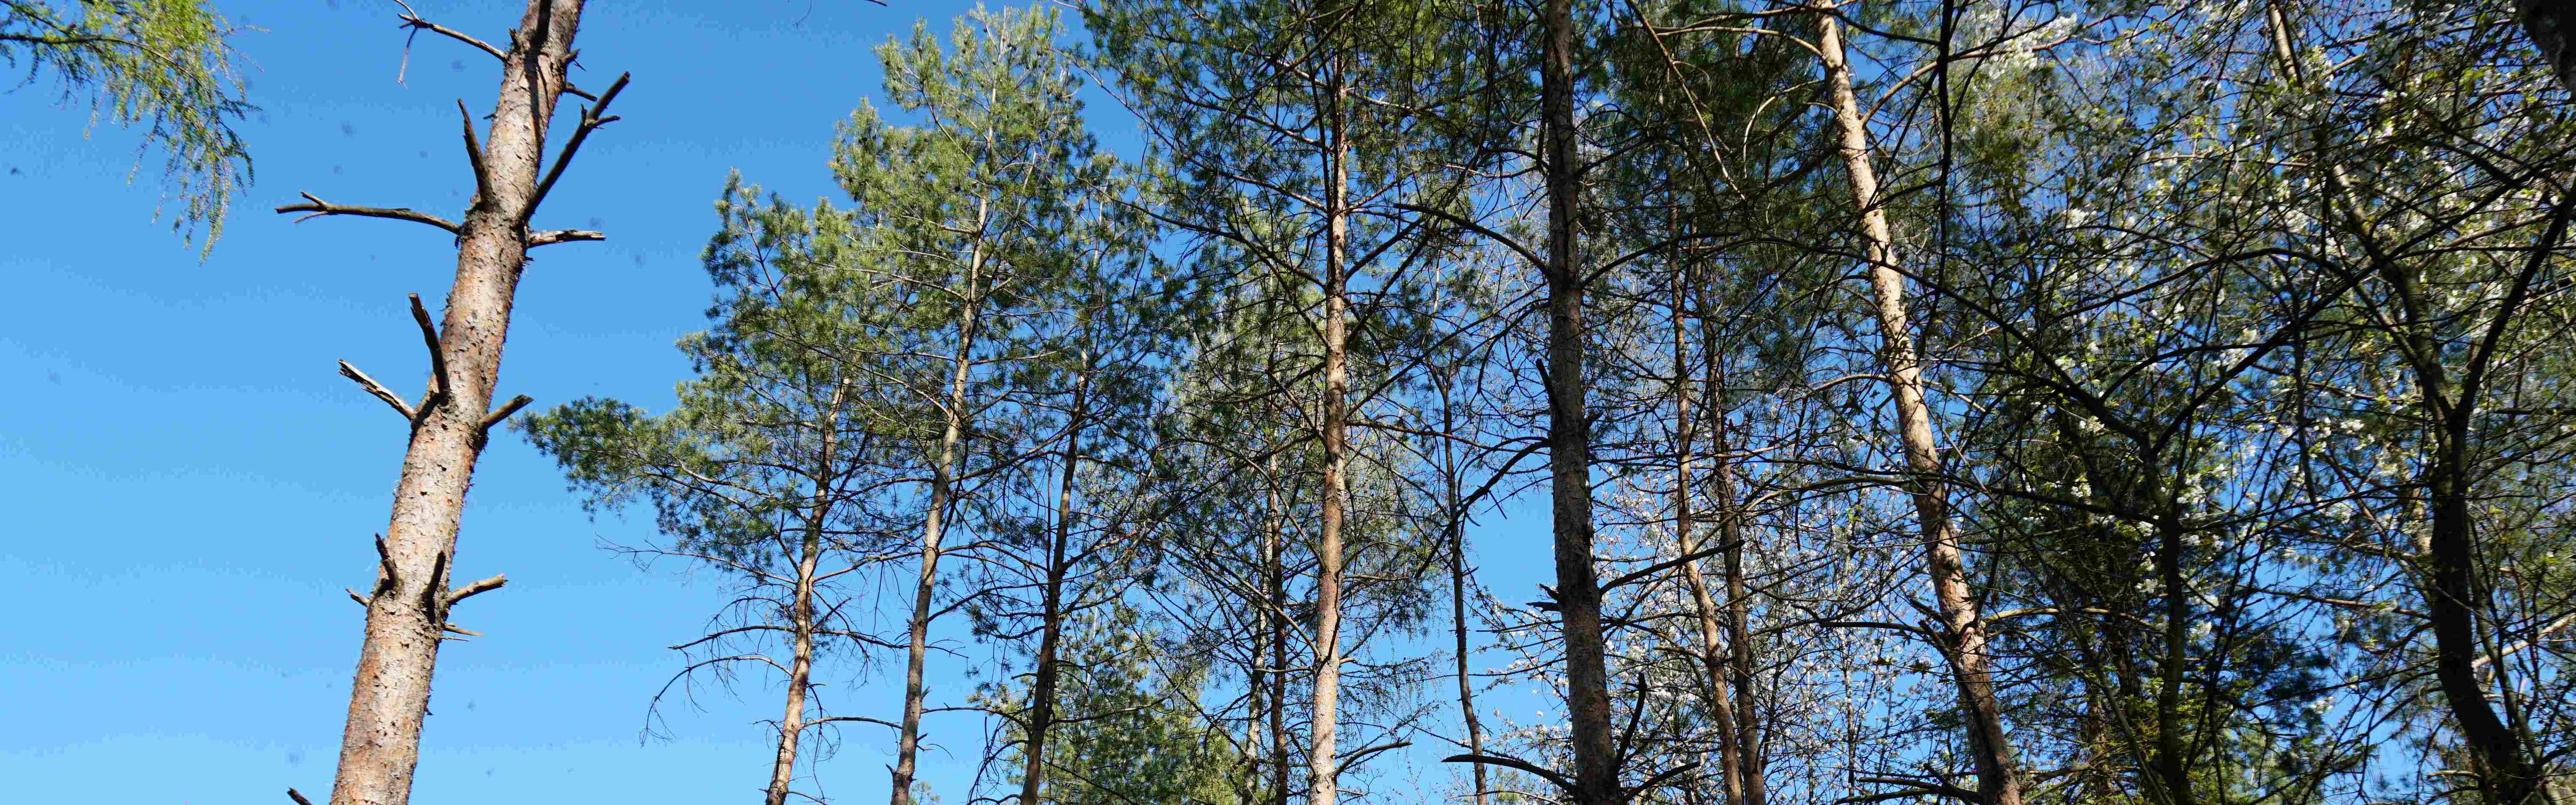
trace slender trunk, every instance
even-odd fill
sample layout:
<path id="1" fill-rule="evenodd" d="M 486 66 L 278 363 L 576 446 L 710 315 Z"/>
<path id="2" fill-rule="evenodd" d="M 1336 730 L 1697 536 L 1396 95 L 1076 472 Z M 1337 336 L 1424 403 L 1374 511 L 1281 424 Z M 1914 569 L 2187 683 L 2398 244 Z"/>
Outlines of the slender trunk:
<path id="1" fill-rule="evenodd" d="M 583 7 L 581 0 L 530 0 L 507 55 L 488 140 L 481 149 L 489 192 L 477 195 L 459 227 L 457 265 L 437 344 L 446 374 L 435 382 L 448 393 L 426 402 L 413 428 L 380 550 L 379 580 L 367 601 L 365 636 L 355 670 L 331 805 L 404 805 L 408 802 L 437 658 L 451 598 L 448 582 L 467 489 L 486 437 L 485 417 L 493 396 L 515 293 L 531 242 L 525 221 L 536 200 L 543 146 Z"/>
<path id="2" fill-rule="evenodd" d="M 1716 496 L 1723 504 L 1719 521 L 1719 540 L 1726 548 L 1724 556 L 1728 642 L 1732 649 L 1738 771 L 1746 805 L 1763 805 L 1768 801 L 1762 730 L 1756 705 L 1756 659 L 1749 621 L 1750 597 L 1744 565 L 1744 549 L 1731 466 L 1720 462 L 1716 472 Z M 1712 433 L 1712 448 L 1722 454 L 1730 449 L 1721 412 L 1720 416 Z"/>
<path id="3" fill-rule="evenodd" d="M 777 749 L 764 805 L 785 805 L 788 798 L 805 718 L 818 621 L 815 609 L 815 582 L 823 549 L 823 534 L 834 499 L 833 486 L 840 424 L 839 415 L 847 389 L 836 381 L 820 431 L 819 474 L 814 477 L 814 498 L 805 520 L 789 617 L 792 640 L 792 656 Z"/>
<path id="4" fill-rule="evenodd" d="M 909 634 L 907 675 L 897 761 L 891 772 L 890 805 L 908 805 L 916 767 L 926 693 L 925 678 L 927 632 L 933 611 L 937 567 L 953 494 L 954 466 L 966 423 L 966 392 L 980 323 L 982 246 L 978 243 L 969 261 L 964 305 L 959 318 L 960 334 L 950 376 L 943 431 L 934 465 Z"/>
<path id="5" fill-rule="evenodd" d="M 1685 579 L 1693 598 L 1700 637 L 1700 655 L 1706 674 L 1705 697 L 1722 729 L 1718 730 L 1719 777 L 1726 805 L 1740 805 L 1744 800 L 1736 727 L 1739 722 L 1727 684 L 1725 645 L 1717 606 L 1697 558 L 1684 563 Z M 1673 304 L 1674 438 L 1677 454 L 1673 494 L 1674 526 L 1677 553 L 1686 557 L 1699 551 L 1691 503 L 1693 449 L 1696 436 L 1692 417 L 1683 305 L 1688 289 L 1686 272 L 1676 267 L 1673 282 Z"/>
<path id="6" fill-rule="evenodd" d="M 2425 604 L 2435 637 L 2435 676 L 2451 714 L 2481 767 L 2480 790 L 2497 805 L 2527 805 L 2551 799 L 2544 770 L 2532 765 L 2522 733 L 2505 722 L 2488 703 L 2476 669 L 2481 650 L 2475 614 L 2491 600 L 2476 576 L 2475 522 L 2469 510 L 2471 468 L 2466 447 L 2477 406 L 2474 375 L 2455 384 L 2442 364 L 2441 348 L 2431 339 L 2423 291 L 2408 265 L 2377 259 L 2380 278 L 2391 286 L 2401 304 L 2402 328 L 2395 344 L 2413 368 L 2427 418 L 2436 423 L 2435 443 L 2427 477 L 2431 522 L 2421 547 L 2427 558 Z M 2516 1 L 2515 10 L 2533 44 L 2544 52 L 2562 86 L 2576 87 L 2576 59 L 2565 46 L 2567 11 L 2564 3 Z M 2276 4 L 2266 8 L 2274 52 L 2285 73 L 2311 93 L 2304 67 L 2297 60 L 2287 19 Z M 2350 181 L 2340 168 L 2328 163 L 2327 179 L 2337 198 L 2351 197 Z M 2455 391 L 2461 394 L 2446 407 L 2436 400 Z M 2497 663 L 2498 689 L 2503 690 L 2504 663 Z"/>
<path id="7" fill-rule="evenodd" d="M 1464 547 L 1463 508 L 1460 492 L 1460 472 L 1454 442 L 1444 439 L 1442 443 L 1442 465 L 1450 558 L 1454 650 L 1458 697 L 1467 738 L 1466 744 L 1469 754 L 1484 755 L 1481 722 L 1475 709 L 1473 683 L 1470 674 L 1470 649 L 1466 587 L 1468 573 Z M 1470 764 L 1473 784 L 1472 801 L 1475 805 L 1488 805 L 1488 771 L 1482 763 Z M 1443 434 L 1454 434 L 1456 427 L 1451 395 L 1450 378 L 1443 376 L 1439 382 L 1442 404 Z"/>
<path id="8" fill-rule="evenodd" d="M 806 726 L 805 713 L 812 666 L 816 616 L 814 604 L 814 583 L 820 554 L 824 512 L 819 498 L 829 492 L 818 489 L 817 508 L 806 524 L 790 611 L 792 642 L 792 655 L 777 748 L 765 800 L 766 805 L 785 805 L 789 795 L 802 730 Z M 828 445 L 823 454 L 831 455 Z"/>
<path id="9" fill-rule="evenodd" d="M 1583 272 L 1575 257 L 1580 174 L 1575 144 L 1572 59 L 1574 22 L 1570 0 L 1546 0 L 1543 38 L 1542 105 L 1548 222 L 1545 271 L 1548 290 L 1547 380 L 1553 515 L 1553 548 L 1567 668 L 1568 708 L 1572 724 L 1575 790 L 1567 798 L 1576 805 L 1612 805 L 1621 801 L 1601 611 L 1602 596 L 1592 558 L 1593 532 L 1584 377 Z"/>
<path id="10" fill-rule="evenodd" d="M 1073 513 L 1072 504 L 1082 433 L 1087 423 L 1089 385 L 1093 369 L 1086 354 L 1083 372 L 1076 385 L 1068 436 L 1062 453 L 1055 527 L 1049 549 L 1046 579 L 1041 613 L 1044 620 L 1036 665 L 1029 719 L 1020 805 L 1038 805 L 1042 784 L 1047 733 L 1054 723 L 1059 670 L 1057 657 L 1063 617 L 1062 589 L 1069 569 L 1067 559 Z"/>
<path id="11" fill-rule="evenodd" d="M 1270 659 L 1268 710 L 1271 785 L 1269 798 L 1278 805 L 1286 805 L 1289 795 L 1290 769 L 1285 704 L 1289 689 L 1287 632 L 1288 622 L 1285 613 L 1284 497 L 1278 489 L 1278 460 L 1274 454 L 1269 460 L 1265 477 L 1271 485 L 1269 496 L 1269 519 L 1264 535 L 1264 559 L 1266 604 L 1263 609 L 1268 628 Z"/>
<path id="12" fill-rule="evenodd" d="M 1338 72 L 1324 89 L 1325 116 L 1329 122 L 1325 195 L 1327 231 L 1323 334 L 1324 356 L 1323 444 L 1325 454 L 1317 581 L 1315 656 L 1308 805 L 1334 805 L 1338 797 L 1336 743 L 1340 670 L 1343 660 L 1340 639 L 1344 523 L 1346 515 L 1349 417 L 1347 363 L 1348 272 L 1346 249 L 1348 236 L 1347 183 L 1348 145 L 1340 118 L 1343 88 Z"/>
<path id="13" fill-rule="evenodd" d="M 1927 477 L 1939 469 L 1938 450 L 1923 389 L 1921 363 L 1912 342 L 1905 305 L 1905 280 L 1896 268 L 1894 239 L 1880 202 L 1878 182 L 1872 167 L 1866 122 L 1856 101 L 1836 19 L 1820 16 L 1820 49 L 1827 69 L 1842 153 L 1860 214 L 1881 336 L 1881 357 L 1894 400 L 1908 469 L 1923 476 L 1908 483 L 1925 543 L 1926 571 L 1944 628 L 1942 653 L 1951 667 L 1979 777 L 1979 790 L 1987 805 L 2020 805 L 2022 792 L 2014 771 L 2011 742 L 2003 727 L 1985 648 L 1988 637 L 1966 576 L 1959 535 L 1948 513 L 1944 491 Z"/>

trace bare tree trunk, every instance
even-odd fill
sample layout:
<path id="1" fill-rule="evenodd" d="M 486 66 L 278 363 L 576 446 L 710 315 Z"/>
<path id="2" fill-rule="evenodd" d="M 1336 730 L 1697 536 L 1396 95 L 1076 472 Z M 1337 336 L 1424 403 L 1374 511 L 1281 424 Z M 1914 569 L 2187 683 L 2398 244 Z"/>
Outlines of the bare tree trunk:
<path id="1" fill-rule="evenodd" d="M 1589 473 L 1590 430 L 1586 414 L 1584 375 L 1584 274 L 1575 257 L 1580 175 L 1573 110 L 1573 18 L 1570 0 L 1546 0 L 1543 25 L 1542 106 L 1548 222 L 1545 275 L 1548 287 L 1547 387 L 1553 508 L 1553 549 L 1567 668 L 1567 691 L 1575 768 L 1568 800 L 1577 805 L 1612 805 L 1623 801 L 1607 683 L 1606 649 L 1601 621 L 1602 594 L 1593 562 L 1593 512 Z"/>
<path id="2" fill-rule="evenodd" d="M 1736 735 L 1739 722 L 1727 684 L 1726 648 L 1715 602 L 1697 558 L 1684 562 L 1685 580 L 1693 597 L 1701 641 L 1700 656 L 1706 673 L 1705 698 L 1721 726 L 1717 740 L 1722 791 L 1726 805 L 1740 805 L 1744 800 L 1740 758 Z M 1677 454 L 1673 495 L 1675 547 L 1679 555 L 1687 558 L 1699 552 L 1691 503 L 1693 449 L 1696 437 L 1692 414 L 1684 319 L 1688 287 L 1687 272 L 1677 267 L 1674 273 L 1672 322 L 1674 387 L 1674 438 Z M 1723 416 L 1722 412 L 1712 411 L 1711 416 Z"/>
<path id="3" fill-rule="evenodd" d="M 1286 805 L 1289 796 L 1290 770 L 1285 705 L 1289 687 L 1288 672 L 1287 619 L 1284 612 L 1285 594 L 1284 496 L 1279 491 L 1278 460 L 1275 454 L 1268 461 L 1265 477 L 1271 486 L 1269 497 L 1269 519 L 1264 536 L 1264 561 L 1266 602 L 1263 608 L 1267 621 L 1270 653 L 1268 728 L 1271 757 L 1271 802 Z"/>
<path id="4" fill-rule="evenodd" d="M 1340 641 L 1342 578 L 1344 559 L 1343 533 L 1346 516 L 1349 418 L 1347 353 L 1348 275 L 1346 248 L 1348 236 L 1347 160 L 1349 147 L 1340 117 L 1343 88 L 1338 71 L 1324 89 L 1324 115 L 1328 122 L 1325 196 L 1327 231 L 1323 334 L 1324 357 L 1323 442 L 1325 455 L 1318 554 L 1314 682 L 1310 740 L 1308 805 L 1334 805 L 1338 798 L 1336 749 L 1339 685 L 1343 657 Z"/>
<path id="5" fill-rule="evenodd" d="M 1927 476 L 1939 470 L 1938 449 L 1923 392 L 1922 368 L 1911 338 L 1904 298 L 1906 281 L 1896 269 L 1893 236 L 1880 203 L 1878 182 L 1871 164 L 1868 131 L 1854 93 L 1837 20 L 1820 15 L 1820 52 L 1825 62 L 1844 161 L 1860 214 L 1882 342 L 1880 353 L 1896 408 L 1908 468 L 1921 476 L 1908 483 L 1923 534 L 1927 573 L 1945 630 L 1941 652 L 1951 666 L 1979 775 L 1979 790 L 1988 805 L 2021 805 L 2020 787 L 2014 771 L 2010 739 L 2004 730 L 1985 649 L 1987 638 L 1975 598 L 1967 582 L 1958 532 L 1949 515 L 1944 491 Z"/>
<path id="6" fill-rule="evenodd" d="M 1459 703 L 1467 738 L 1466 744 L 1469 754 L 1484 755 L 1481 721 L 1475 709 L 1473 683 L 1470 673 L 1470 647 L 1466 587 L 1468 573 L 1464 547 L 1463 508 L 1460 492 L 1460 473 L 1454 441 L 1444 438 L 1441 443 L 1442 467 L 1450 560 L 1455 666 Z M 1442 435 L 1454 435 L 1456 427 L 1449 375 L 1439 379 L 1442 408 Z M 1472 802 L 1476 805 L 1488 805 L 1488 771 L 1483 763 L 1472 763 Z"/>
<path id="7" fill-rule="evenodd" d="M 530 247 L 558 242 L 599 239 L 596 233 L 531 233 L 527 222 L 553 178 L 541 178 L 545 137 L 565 76 L 583 5 L 579 0 L 531 0 L 504 53 L 502 77 L 488 143 L 477 145 L 468 119 L 466 142 L 479 189 L 460 224 L 411 210 L 350 207 L 311 200 L 278 211 L 391 218 L 440 225 L 458 238 L 457 267 L 441 323 L 434 331 L 415 297 L 414 314 L 432 348 L 432 391 L 415 407 L 343 363 L 343 372 L 407 416 L 412 428 L 387 527 L 379 542 L 378 579 L 366 603 L 365 637 L 356 667 L 331 799 L 334 805 L 405 805 L 410 794 L 437 656 L 451 607 L 464 597 L 501 585 L 499 576 L 451 591 L 447 586 L 467 489 L 489 429 L 524 401 L 490 412 L 515 292 Z M 555 166 L 558 172 L 580 142 L 577 135 Z M 581 134 L 597 125 L 586 113 Z"/>
<path id="8" fill-rule="evenodd" d="M 982 246 L 979 242 L 969 260 L 964 306 L 959 315 L 960 334 L 952 368 L 944 415 L 945 422 L 934 467 L 907 647 L 908 665 L 897 761 L 891 772 L 890 805 L 908 805 L 915 774 L 926 691 L 925 681 L 927 632 L 933 613 L 938 564 L 952 498 L 957 453 L 966 425 L 966 392 L 980 325 Z"/>
<path id="9" fill-rule="evenodd" d="M 1089 388 L 1093 370 L 1086 352 L 1083 373 L 1077 381 L 1066 443 L 1061 455 L 1062 460 L 1055 525 L 1048 555 L 1047 575 L 1041 612 L 1044 620 L 1036 666 L 1029 719 L 1020 805 L 1039 805 L 1047 734 L 1054 722 L 1059 669 L 1058 654 L 1064 611 L 1062 589 L 1069 569 L 1067 559 L 1073 513 L 1072 503 L 1083 429 L 1087 424 Z"/>

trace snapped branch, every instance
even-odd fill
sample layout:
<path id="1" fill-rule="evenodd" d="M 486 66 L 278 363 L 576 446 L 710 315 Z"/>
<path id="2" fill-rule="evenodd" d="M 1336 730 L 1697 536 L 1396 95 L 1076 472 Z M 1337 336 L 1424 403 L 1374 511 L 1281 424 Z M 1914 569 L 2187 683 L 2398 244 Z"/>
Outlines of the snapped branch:
<path id="1" fill-rule="evenodd" d="M 417 421 L 417 414 L 414 408 L 389 389 L 343 359 L 338 364 L 340 373 L 360 385 L 372 395 L 383 401 L 399 413 L 408 421 Z"/>
<path id="2" fill-rule="evenodd" d="M 424 417 L 436 406 L 452 398 L 448 369 L 443 348 L 436 328 L 417 293 L 408 295 L 410 312 L 421 334 L 425 347 L 429 354 L 434 381 L 432 389 L 427 393 L 420 405 L 416 406 L 417 416 Z"/>
<path id="3" fill-rule="evenodd" d="M 593 230 L 550 230 L 530 234 L 529 248 L 560 243 L 584 241 L 601 241 L 606 239 L 604 233 Z"/>

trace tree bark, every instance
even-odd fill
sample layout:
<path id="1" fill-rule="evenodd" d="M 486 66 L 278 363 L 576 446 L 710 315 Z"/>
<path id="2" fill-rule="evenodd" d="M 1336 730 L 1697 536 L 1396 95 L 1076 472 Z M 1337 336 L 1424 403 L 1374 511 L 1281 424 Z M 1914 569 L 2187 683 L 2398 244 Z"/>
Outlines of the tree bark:
<path id="1" fill-rule="evenodd" d="M 1029 719 L 1020 805 L 1039 805 L 1044 773 L 1044 753 L 1048 731 L 1054 724 L 1059 670 L 1058 654 L 1064 614 L 1062 594 L 1067 572 L 1074 486 L 1080 457 L 1081 436 L 1087 421 L 1089 389 L 1093 370 L 1086 351 L 1083 372 L 1076 383 L 1068 436 L 1062 453 L 1055 526 L 1050 544 L 1041 613 L 1044 620 L 1036 665 Z"/>
<path id="2" fill-rule="evenodd" d="M 1269 735 L 1271 784 L 1270 801 L 1279 805 L 1286 805 L 1289 796 L 1290 770 L 1285 701 L 1289 691 L 1287 621 L 1283 608 L 1285 604 L 1284 527 L 1285 500 L 1279 490 L 1278 461 L 1275 454 L 1268 461 L 1264 476 L 1271 485 L 1269 497 L 1269 519 L 1264 536 L 1265 591 L 1268 599 L 1263 608 L 1268 625 L 1270 656 L 1269 690 L 1267 719 Z"/>
<path id="3" fill-rule="evenodd" d="M 1907 483 L 1923 534 L 1927 574 L 1944 628 L 1940 650 L 1951 667 L 1979 777 L 1979 791 L 1987 805 L 2020 805 L 2022 797 L 2014 769 L 2010 739 L 2004 729 L 1985 647 L 1988 638 L 1966 575 L 1959 535 L 1948 513 L 1945 492 L 1928 476 L 1939 471 L 1938 449 L 1923 388 L 1921 363 L 1912 341 L 1905 306 L 1905 280 L 1897 270 L 1894 238 L 1881 205 L 1865 121 L 1855 97 L 1837 19 L 1820 15 L 1820 52 L 1825 62 L 1842 154 L 1860 215 L 1881 338 L 1881 358 L 1894 402 L 1907 465 L 1918 477 Z"/>
<path id="4" fill-rule="evenodd" d="M 1340 116 L 1344 90 L 1338 71 L 1323 89 L 1324 117 L 1327 121 L 1325 204 L 1327 231 L 1323 334 L 1324 347 L 1322 440 L 1325 454 L 1318 554 L 1314 681 L 1311 716 L 1308 805 L 1334 805 L 1338 798 L 1336 748 L 1340 670 L 1343 660 L 1340 643 L 1341 604 L 1347 489 L 1349 402 L 1347 339 L 1349 307 L 1346 245 L 1348 238 L 1348 144 Z"/>
<path id="5" fill-rule="evenodd" d="M 984 245 L 977 243 L 969 259 L 963 305 L 959 313 L 959 338 L 954 356 L 944 414 L 944 427 L 932 472 L 930 499 L 924 527 L 919 570 L 908 634 L 906 684 L 896 763 L 891 771 L 890 805 L 908 805 L 915 774 L 926 691 L 925 681 L 927 632 L 933 614 L 937 571 L 952 498 L 957 452 L 967 424 L 966 392 L 979 331 Z M 978 221 L 980 232 L 986 212 L 979 204 Z"/>
<path id="6" fill-rule="evenodd" d="M 560 92 L 583 5 L 579 0 L 530 0 L 508 48 L 491 129 L 476 169 L 485 182 L 457 229 L 457 268 L 444 312 L 433 365 L 443 372 L 415 420 L 385 533 L 380 542 L 379 579 L 367 601 L 365 636 L 355 672 L 331 801 L 335 805 L 405 805 L 410 794 L 434 670 L 452 596 L 447 585 L 465 498 L 482 447 L 515 293 L 532 240 L 526 222 L 537 201 L 545 135 Z"/>
<path id="7" fill-rule="evenodd" d="M 1693 599 L 1700 638 L 1699 655 L 1707 678 L 1703 693 L 1720 726 L 1717 739 L 1721 788 L 1726 805 L 1742 805 L 1744 798 L 1737 734 L 1739 722 L 1728 686 L 1726 645 L 1716 603 L 1697 558 L 1684 563 L 1685 579 Z M 1691 504 L 1695 434 L 1686 346 L 1685 309 L 1689 283 L 1686 271 L 1676 266 L 1673 276 L 1673 305 L 1674 437 L 1676 457 L 1673 499 L 1676 552 L 1685 558 L 1700 551 Z M 1711 416 L 1723 416 L 1722 412 L 1712 410 Z"/>
<path id="8" fill-rule="evenodd" d="M 1542 52 L 1542 107 L 1548 224 L 1545 273 L 1549 322 L 1546 351 L 1553 520 L 1553 549 L 1567 669 L 1567 694 L 1575 767 L 1569 800 L 1576 805 L 1613 805 L 1622 801 L 1607 676 L 1606 646 L 1600 617 L 1602 595 L 1593 561 L 1593 509 L 1589 478 L 1590 429 L 1586 414 L 1584 375 L 1584 274 L 1575 257 L 1580 171 L 1575 144 L 1572 57 L 1574 23 L 1570 0 L 1545 0 Z"/>

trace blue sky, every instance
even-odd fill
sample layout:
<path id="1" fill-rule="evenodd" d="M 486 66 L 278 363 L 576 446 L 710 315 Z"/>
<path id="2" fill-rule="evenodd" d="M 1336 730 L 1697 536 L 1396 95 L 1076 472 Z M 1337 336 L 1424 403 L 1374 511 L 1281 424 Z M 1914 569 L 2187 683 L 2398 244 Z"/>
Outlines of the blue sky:
<path id="1" fill-rule="evenodd" d="M 329 788 L 361 612 L 340 590 L 365 583 L 404 441 L 400 420 L 334 372 L 342 358 L 402 389 L 416 386 L 424 362 L 403 294 L 438 303 L 454 265 L 448 235 L 411 223 L 354 219 L 292 221 L 266 211 L 306 190 L 331 201 L 455 212 L 472 180 L 460 158 L 453 100 L 487 111 L 497 78 L 487 57 L 432 35 L 405 48 L 390 2 L 232 2 L 221 8 L 239 24 L 257 113 L 246 127 L 259 173 L 209 260 L 154 221 L 156 156 L 130 186 L 136 137 L 114 127 L 89 131 L 87 108 L 61 104 L 47 75 L 0 98 L 0 267 L 17 291 L 0 298 L 0 483 L 10 515 L 0 563 L 0 605 L 12 614 L 0 658 L 0 770 L 13 800 L 280 805 L 288 785 L 318 796 Z M 553 404 L 596 393 L 659 407 L 687 369 L 671 342 L 701 327 L 710 289 L 696 258 L 715 222 L 710 206 L 730 169 L 799 201 L 832 190 L 825 162 L 835 123 L 880 86 L 874 46 L 926 16 L 941 29 L 965 4 L 904 2 L 891 9 L 855 0 L 754 0 L 737 3 L 594 4 L 579 37 L 590 87 L 635 74 L 616 110 L 625 119 L 593 137 L 536 224 L 606 230 L 609 241 L 540 249 L 522 287 L 499 390 Z M 720 579 L 690 580 L 680 567 L 638 568 L 599 546 L 648 541 L 649 519 L 587 518 L 550 463 L 515 436 L 499 436 L 485 455 L 467 513 L 456 573 L 466 579 L 507 572 L 511 586 L 462 606 L 456 620 L 489 636 L 444 650 L 416 791 L 418 801 L 703 801 L 753 797 L 762 781 L 775 698 L 762 686 L 672 719 L 676 741 L 637 742 L 645 700 L 676 666 L 675 643 L 722 601 Z M 855 734 L 823 781 L 840 800 L 880 798 L 889 750 Z M 427 18 L 496 40 L 517 17 L 516 1 L 415 0 Z M 957 804 L 978 725 L 932 725 L 953 753 L 925 755 L 925 777 Z M 1095 91 L 1091 110 L 1105 145 L 1136 153 L 1134 121 Z M 899 687 L 876 684 L 835 696 L 847 712 L 891 713 Z"/>

